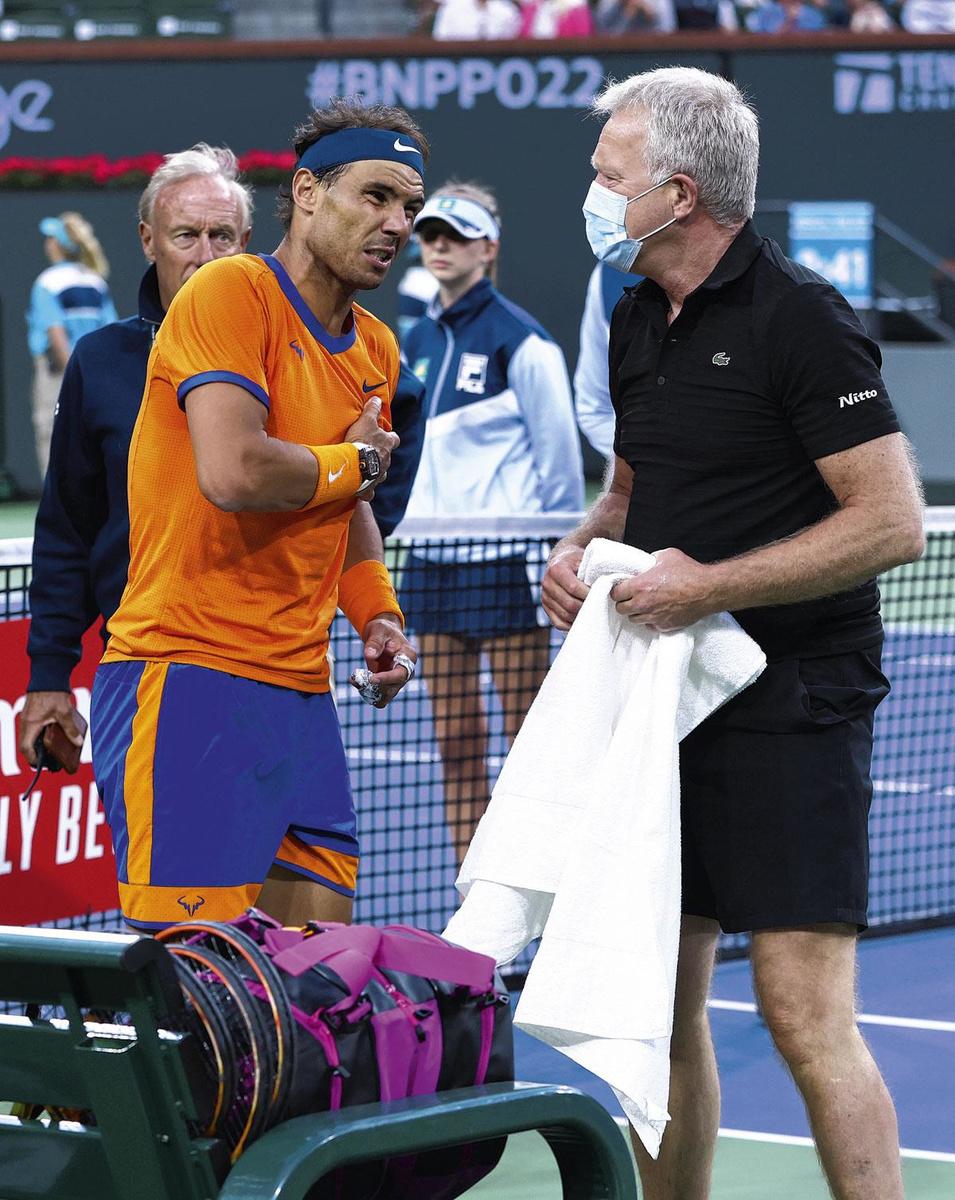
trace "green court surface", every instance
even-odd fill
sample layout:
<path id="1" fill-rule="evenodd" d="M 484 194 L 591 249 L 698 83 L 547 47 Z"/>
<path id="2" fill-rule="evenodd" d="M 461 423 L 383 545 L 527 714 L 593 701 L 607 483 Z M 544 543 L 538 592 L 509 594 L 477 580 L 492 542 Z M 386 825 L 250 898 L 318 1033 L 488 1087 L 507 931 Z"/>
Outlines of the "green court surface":
<path id="1" fill-rule="evenodd" d="M 811 1146 L 786 1142 L 758 1141 L 728 1135 L 719 1137 L 711 1200 L 829 1200 L 830 1196 Z M 467 1193 L 469 1200 L 557 1200 L 561 1195 L 559 1175 L 547 1145 L 537 1133 L 528 1133 L 510 1137 L 502 1162 L 493 1173 Z M 955 1155 L 952 1161 L 936 1161 L 908 1158 L 903 1161 L 906 1200 L 951 1200 L 955 1193 Z"/>

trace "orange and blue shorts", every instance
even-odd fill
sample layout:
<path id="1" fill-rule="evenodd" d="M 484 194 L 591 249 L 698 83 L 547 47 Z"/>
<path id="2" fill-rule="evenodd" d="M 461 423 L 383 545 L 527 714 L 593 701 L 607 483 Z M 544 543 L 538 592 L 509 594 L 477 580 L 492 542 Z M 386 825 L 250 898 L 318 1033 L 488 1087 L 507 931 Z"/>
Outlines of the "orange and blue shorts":
<path id="1" fill-rule="evenodd" d="M 96 673 L 91 710 L 94 771 L 113 839 L 122 909 L 128 924 L 151 931 L 193 917 L 228 921 L 253 904 L 273 863 L 349 897 L 354 895 L 359 859 L 355 813 L 337 713 L 330 694 L 300 692 L 194 665 L 137 661 L 103 663 Z"/>

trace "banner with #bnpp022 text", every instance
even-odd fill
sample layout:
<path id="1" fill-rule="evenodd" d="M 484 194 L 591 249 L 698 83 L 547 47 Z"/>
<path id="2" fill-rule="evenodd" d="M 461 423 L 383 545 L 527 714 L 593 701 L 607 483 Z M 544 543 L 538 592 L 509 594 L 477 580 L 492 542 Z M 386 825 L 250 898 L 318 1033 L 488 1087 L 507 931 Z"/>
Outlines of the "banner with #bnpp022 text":
<path id="1" fill-rule="evenodd" d="M 22 799 L 35 772 L 17 752 L 19 714 L 23 706 L 29 670 L 26 648 L 29 619 L 0 621 L 0 798 L 0 924 L 30 924 L 85 916 L 118 908 L 116 869 L 109 834 L 93 777 L 88 736 L 76 775 L 44 770 L 30 797 Z M 73 698 L 78 710 L 88 720 L 93 676 L 102 651 L 102 642 L 96 629 L 86 635 L 82 660 L 72 674 Z"/>

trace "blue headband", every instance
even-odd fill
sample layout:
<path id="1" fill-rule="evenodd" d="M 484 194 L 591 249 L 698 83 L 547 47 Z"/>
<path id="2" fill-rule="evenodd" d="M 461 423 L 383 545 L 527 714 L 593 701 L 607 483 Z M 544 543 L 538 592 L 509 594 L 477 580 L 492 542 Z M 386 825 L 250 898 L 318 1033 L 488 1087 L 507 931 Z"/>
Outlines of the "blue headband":
<path id="1" fill-rule="evenodd" d="M 364 160 L 383 160 L 396 162 L 412 167 L 424 180 L 424 159 L 418 146 L 406 135 L 394 131 L 363 127 L 345 129 L 323 136 L 305 150 L 296 165 L 296 170 L 304 167 L 315 173 L 321 169 Z"/>

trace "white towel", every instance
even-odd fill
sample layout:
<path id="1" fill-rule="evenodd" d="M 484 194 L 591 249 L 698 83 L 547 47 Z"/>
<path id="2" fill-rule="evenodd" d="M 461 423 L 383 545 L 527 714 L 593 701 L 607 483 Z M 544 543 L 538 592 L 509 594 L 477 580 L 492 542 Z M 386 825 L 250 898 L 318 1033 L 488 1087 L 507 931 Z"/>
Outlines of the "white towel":
<path id="1" fill-rule="evenodd" d="M 648 1151 L 656 1157 L 668 1115 L 669 1051 L 680 919 L 679 741 L 709 714 L 752 682 L 765 667 L 765 655 L 728 614 L 716 614 L 676 633 L 658 634 L 618 614 L 609 593 L 618 579 L 645 571 L 655 562 L 648 553 L 597 538 L 587 548 L 578 573 L 591 589 L 505 761 L 491 800 L 462 865 L 456 886 L 466 899 L 445 930 L 447 939 L 507 962 L 537 936 L 543 935 L 514 1018 L 516 1025 L 556 1047 L 611 1084 Z"/>

